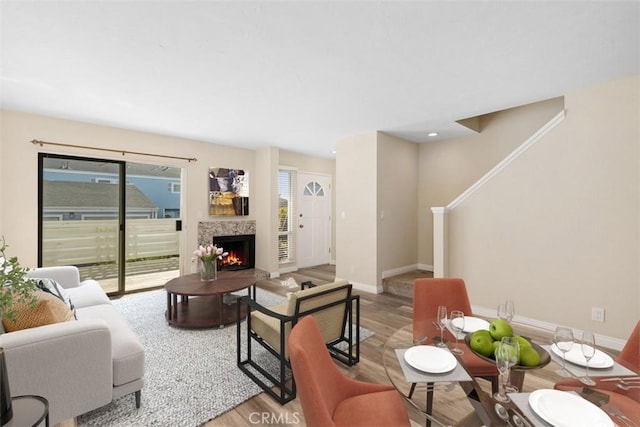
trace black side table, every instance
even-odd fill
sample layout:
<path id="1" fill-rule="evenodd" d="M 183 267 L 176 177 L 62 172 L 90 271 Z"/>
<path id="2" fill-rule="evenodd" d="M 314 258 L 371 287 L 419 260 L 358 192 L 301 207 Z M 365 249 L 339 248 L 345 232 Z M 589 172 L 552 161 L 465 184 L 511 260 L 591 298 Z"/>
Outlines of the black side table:
<path id="1" fill-rule="evenodd" d="M 36 427 L 40 426 L 44 420 L 46 427 L 49 427 L 49 414 L 48 401 L 44 397 L 33 395 L 27 395 L 12 397 L 12 405 L 13 417 L 4 427 L 28 427 L 26 426 Z"/>

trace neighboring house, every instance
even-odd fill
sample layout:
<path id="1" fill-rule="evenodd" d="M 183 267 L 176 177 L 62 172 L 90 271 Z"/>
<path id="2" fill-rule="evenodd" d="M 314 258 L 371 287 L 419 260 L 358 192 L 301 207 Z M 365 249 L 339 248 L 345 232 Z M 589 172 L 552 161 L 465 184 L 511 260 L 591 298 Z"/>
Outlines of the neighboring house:
<path id="1" fill-rule="evenodd" d="M 118 186 L 110 183 L 75 182 L 61 181 L 44 181 L 43 217 L 47 220 L 82 220 L 113 219 L 118 217 Z M 127 206 L 127 218 L 157 218 L 158 208 L 152 201 L 133 184 L 128 184 L 126 188 Z M 78 205 L 77 200 L 82 200 L 82 205 Z"/>
<path id="2" fill-rule="evenodd" d="M 138 191 L 142 192 L 147 200 L 151 200 L 157 210 L 153 217 L 136 215 L 133 217 L 156 218 L 180 218 L 180 202 L 181 184 L 180 169 L 172 167 L 148 165 L 133 163 L 127 163 L 126 177 L 127 183 L 134 185 Z M 117 174 L 105 171 L 102 163 L 88 162 L 82 162 L 82 170 L 68 169 L 69 162 L 61 161 L 59 169 L 46 168 L 43 175 L 45 181 L 59 181 L 93 183 L 117 183 L 119 179 Z M 137 208 L 137 206 L 128 206 L 132 208 Z M 128 205 L 134 201 L 128 201 Z"/>

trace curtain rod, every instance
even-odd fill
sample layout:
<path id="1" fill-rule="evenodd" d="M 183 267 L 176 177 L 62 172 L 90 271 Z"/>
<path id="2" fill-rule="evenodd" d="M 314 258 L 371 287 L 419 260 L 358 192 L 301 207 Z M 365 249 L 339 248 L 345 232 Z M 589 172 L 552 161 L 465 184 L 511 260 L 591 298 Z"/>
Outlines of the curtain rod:
<path id="1" fill-rule="evenodd" d="M 35 139 L 30 142 L 35 145 L 37 144 L 41 146 L 45 145 L 51 145 L 55 146 L 76 148 L 85 149 L 104 151 L 109 152 L 120 153 L 124 156 L 126 154 L 131 154 L 164 158 L 172 159 L 185 160 L 189 162 L 196 162 L 198 158 L 191 158 L 175 156 L 158 154 L 154 154 L 148 153 L 114 149 L 94 147 L 60 143 L 51 142 L 38 140 Z"/>

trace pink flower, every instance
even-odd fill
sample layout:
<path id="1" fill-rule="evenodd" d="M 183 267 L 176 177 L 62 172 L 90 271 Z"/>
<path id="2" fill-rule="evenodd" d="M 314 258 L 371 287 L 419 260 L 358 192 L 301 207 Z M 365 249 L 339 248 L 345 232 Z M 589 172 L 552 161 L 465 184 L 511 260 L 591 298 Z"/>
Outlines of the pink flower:
<path id="1" fill-rule="evenodd" d="M 211 261 L 217 258 L 222 260 L 224 257 L 228 256 L 228 252 L 224 252 L 223 248 L 219 248 L 215 245 L 210 245 L 204 246 L 200 245 L 193 253 L 193 255 L 199 257 L 203 261 Z"/>

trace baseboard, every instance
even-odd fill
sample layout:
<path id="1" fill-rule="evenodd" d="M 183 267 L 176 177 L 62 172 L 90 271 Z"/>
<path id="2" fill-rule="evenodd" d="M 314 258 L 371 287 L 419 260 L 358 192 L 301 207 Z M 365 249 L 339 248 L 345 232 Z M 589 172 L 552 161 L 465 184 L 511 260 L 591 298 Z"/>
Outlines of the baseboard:
<path id="1" fill-rule="evenodd" d="M 429 264 L 418 264 L 418 269 L 421 270 L 433 272 L 434 270 L 434 266 Z"/>
<path id="2" fill-rule="evenodd" d="M 382 285 L 376 286 L 375 287 L 368 284 L 357 282 L 335 276 L 335 281 L 343 280 L 347 280 L 353 287 L 353 289 L 369 293 L 376 294 L 382 293 L 384 291 Z"/>
<path id="3" fill-rule="evenodd" d="M 418 270 L 433 271 L 433 266 L 425 264 L 412 264 L 388 270 L 383 271 L 381 275 L 382 279 Z"/>
<path id="4" fill-rule="evenodd" d="M 555 330 L 558 325 L 556 324 L 522 316 L 516 315 L 513 320 L 512 323 L 518 324 L 541 331 L 545 332 L 553 336 Z M 596 342 L 599 347 L 620 351 L 625 346 L 626 340 L 611 337 L 604 335 L 596 334 Z M 472 305 L 473 313 L 483 317 L 492 318 L 496 318 L 496 309 Z M 573 329 L 574 337 L 579 338 L 583 330 Z"/>

